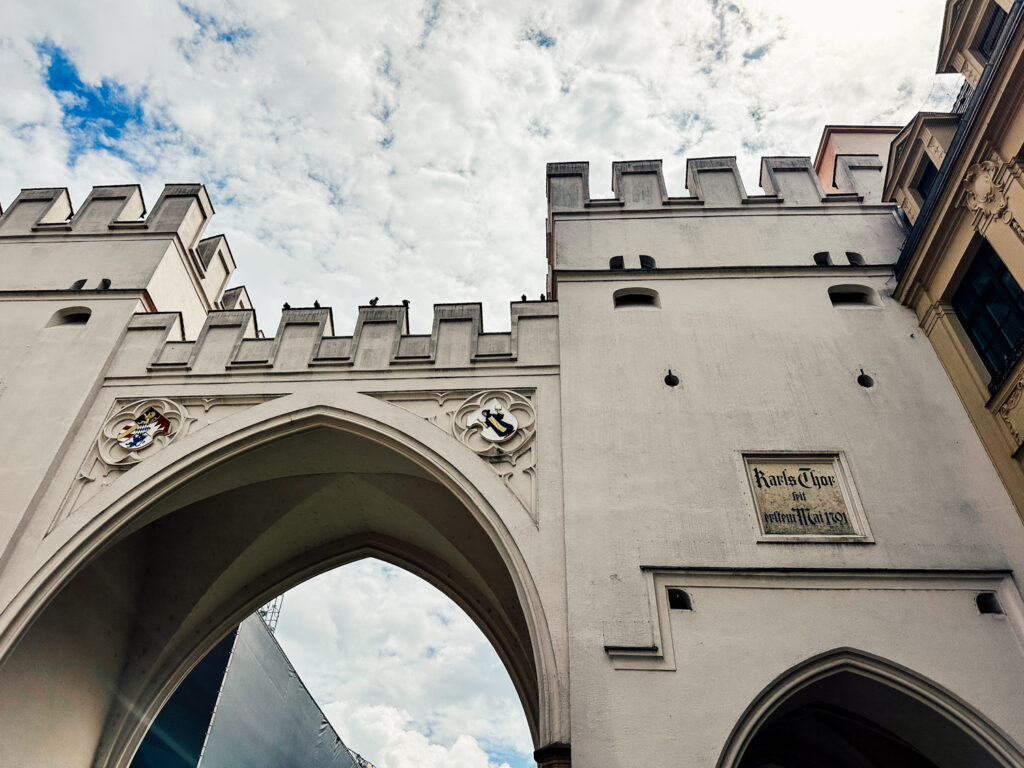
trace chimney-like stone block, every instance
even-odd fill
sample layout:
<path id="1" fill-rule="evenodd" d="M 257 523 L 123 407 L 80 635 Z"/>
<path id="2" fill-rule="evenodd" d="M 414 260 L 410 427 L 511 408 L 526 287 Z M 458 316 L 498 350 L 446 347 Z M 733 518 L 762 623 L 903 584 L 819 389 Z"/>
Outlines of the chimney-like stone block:
<path id="1" fill-rule="evenodd" d="M 738 207 L 748 198 L 738 168 L 735 156 L 696 158 L 687 159 L 686 185 L 692 197 L 699 198 L 707 207 Z"/>
<path id="2" fill-rule="evenodd" d="M 590 200 L 589 185 L 589 162 L 568 162 L 564 163 L 547 163 L 547 195 L 549 211 L 582 210 Z"/>
<path id="3" fill-rule="evenodd" d="M 195 250 L 195 255 L 201 268 L 199 271 L 201 284 L 211 305 L 214 306 L 221 301 L 228 283 L 235 269 L 236 264 L 226 237 L 222 235 L 218 235 L 200 240 Z M 231 309 L 225 305 L 225 309 Z"/>
<path id="4" fill-rule="evenodd" d="M 519 364 L 534 365 L 558 364 L 558 303 L 554 301 L 539 302 L 529 301 L 525 302 L 512 302 L 511 307 L 511 355 Z"/>
<path id="5" fill-rule="evenodd" d="M 180 342 L 184 337 L 182 319 L 180 313 L 174 312 L 164 313 L 140 313 L 133 316 L 128 324 L 124 338 L 118 348 L 110 369 L 107 375 L 111 377 L 128 376 L 144 376 L 148 374 L 147 365 L 159 360 L 169 342 Z"/>
<path id="6" fill-rule="evenodd" d="M 761 163 L 760 184 L 766 194 L 778 196 L 783 205 L 820 206 L 826 197 L 809 157 L 763 157 Z"/>
<path id="7" fill-rule="evenodd" d="M 859 195 L 865 203 L 880 203 L 882 199 L 884 183 L 883 165 L 880 158 L 876 155 L 838 155 L 836 159 L 835 172 L 835 186 L 841 193 L 853 193 Z"/>
<path id="8" fill-rule="evenodd" d="M 385 369 L 398 357 L 399 344 L 402 336 L 408 334 L 408 308 L 403 305 L 387 305 L 383 306 L 360 306 L 352 343 L 352 357 L 354 367 L 366 369 Z"/>
<path id="9" fill-rule="evenodd" d="M 252 310 L 232 310 L 230 311 L 211 311 L 207 316 L 190 356 L 188 367 L 191 373 L 224 373 L 225 369 L 238 364 L 238 352 L 248 329 L 253 321 Z"/>
<path id="10" fill-rule="evenodd" d="M 29 235 L 36 231 L 52 228 L 65 229 L 67 220 L 72 216 L 73 212 L 67 188 L 32 188 L 22 189 L 0 220 L 0 235 Z"/>
<path id="11" fill-rule="evenodd" d="M 279 327 L 274 338 L 269 360 L 277 370 L 305 370 L 317 355 L 321 341 L 326 336 L 333 336 L 334 330 L 331 308 L 295 308 L 282 311 Z"/>
<path id="12" fill-rule="evenodd" d="M 431 356 L 438 367 L 467 367 L 476 356 L 479 336 L 482 332 L 482 307 L 480 303 L 459 303 L 455 304 L 435 304 L 431 337 Z"/>
<path id="13" fill-rule="evenodd" d="M 615 198 L 623 203 L 626 209 L 642 209 L 661 208 L 668 197 L 665 184 L 661 160 L 619 161 L 613 163 L 612 174 L 612 187 Z"/>
<path id="14" fill-rule="evenodd" d="M 141 228 L 145 224 L 140 220 L 146 212 L 141 189 L 138 185 L 95 186 L 71 222 L 71 230 L 76 233 L 105 233 L 121 224 L 133 224 Z"/>
<path id="15" fill-rule="evenodd" d="M 168 184 L 164 189 L 146 222 L 148 231 L 158 233 L 177 233 L 186 249 L 194 248 L 214 212 L 205 187 L 201 184 Z"/>

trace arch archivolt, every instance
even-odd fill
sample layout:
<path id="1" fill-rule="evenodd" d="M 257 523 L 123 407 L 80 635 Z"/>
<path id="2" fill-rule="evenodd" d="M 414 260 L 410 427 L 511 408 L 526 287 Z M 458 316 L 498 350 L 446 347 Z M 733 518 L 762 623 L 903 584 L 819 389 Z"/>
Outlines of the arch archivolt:
<path id="1" fill-rule="evenodd" d="M 237 465 L 276 443 L 326 430 L 382 447 L 407 461 L 409 482 L 439 485 L 456 499 L 495 551 L 512 585 L 529 637 L 516 636 L 515 621 L 483 580 L 467 580 L 444 558 L 391 536 L 368 533 L 303 551 L 302 555 L 278 564 L 276 572 L 204 603 L 196 612 L 218 620 L 197 623 L 179 636 L 176 651 L 165 653 L 145 683 L 128 687 L 141 718 L 121 718 L 103 740 L 96 764 L 120 765 L 141 736 L 139 723 L 148 722 L 191 667 L 221 635 L 268 598 L 324 570 L 371 555 L 413 571 L 447 593 L 476 621 L 502 658 L 523 701 L 536 746 L 569 739 L 563 638 L 558 652 L 541 592 L 523 550 L 540 557 L 543 533 L 500 477 L 476 454 L 434 426 L 399 407 L 365 395 L 319 392 L 284 396 L 236 413 L 186 436 L 131 469 L 61 522 L 30 557 L 13 561 L 14 571 L 31 574 L 4 612 L 0 633 L 0 659 L 4 659 L 63 587 L 100 555 L 130 535 L 216 493 L 231 493 L 252 479 L 217 469 Z"/>
<path id="2" fill-rule="evenodd" d="M 948 690 L 907 668 L 872 654 L 852 648 L 838 648 L 813 657 L 784 672 L 762 690 L 741 716 L 729 736 L 717 762 L 717 768 L 737 768 L 746 749 L 758 732 L 788 699 L 806 688 L 839 674 L 850 673 L 881 683 L 923 704 L 943 716 L 947 722 L 959 728 L 1001 764 L 1010 768 L 1024 768 L 1024 752 L 1010 737 L 967 703 Z"/>

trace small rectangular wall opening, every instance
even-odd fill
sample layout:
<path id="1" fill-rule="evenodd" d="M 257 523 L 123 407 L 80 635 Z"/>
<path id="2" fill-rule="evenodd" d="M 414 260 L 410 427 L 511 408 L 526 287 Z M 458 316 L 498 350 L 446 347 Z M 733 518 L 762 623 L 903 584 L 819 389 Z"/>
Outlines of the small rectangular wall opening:
<path id="1" fill-rule="evenodd" d="M 855 285 L 839 285 L 830 287 L 828 291 L 829 297 L 833 306 L 880 306 L 881 303 L 876 292 L 867 286 Z"/>
<path id="2" fill-rule="evenodd" d="M 670 609 L 691 611 L 693 610 L 691 598 L 686 591 L 678 588 L 667 588 Z"/>

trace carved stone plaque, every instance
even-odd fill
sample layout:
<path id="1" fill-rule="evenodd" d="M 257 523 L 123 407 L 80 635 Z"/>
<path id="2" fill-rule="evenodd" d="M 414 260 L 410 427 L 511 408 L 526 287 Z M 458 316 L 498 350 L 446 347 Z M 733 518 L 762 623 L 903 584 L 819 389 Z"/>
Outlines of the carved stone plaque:
<path id="1" fill-rule="evenodd" d="M 765 455 L 744 457 L 761 530 L 766 539 L 778 536 L 792 537 L 797 536 L 858 537 L 862 535 L 858 527 L 858 516 L 849 496 L 848 485 L 837 455 L 802 456 Z"/>

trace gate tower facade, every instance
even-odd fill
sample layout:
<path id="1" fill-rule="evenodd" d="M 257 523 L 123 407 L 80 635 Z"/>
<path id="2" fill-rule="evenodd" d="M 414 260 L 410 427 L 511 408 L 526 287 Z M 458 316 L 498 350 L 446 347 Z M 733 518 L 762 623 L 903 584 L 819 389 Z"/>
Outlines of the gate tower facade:
<path id="1" fill-rule="evenodd" d="M 260 335 L 246 290 L 228 287 L 235 260 L 225 237 L 203 237 L 214 209 L 202 185 L 168 185 L 148 216 L 138 186 L 97 187 L 75 214 L 65 189 L 24 189 L 0 217 L 0 414 L 5 460 L 0 469 L 0 766 L 124 767 L 172 689 L 216 642 L 270 597 L 327 568 L 370 555 L 407 567 L 454 597 L 493 642 L 519 692 L 541 766 L 791 766 L 807 756 L 836 765 L 1024 766 L 1024 604 L 1021 599 L 1024 536 L 1015 509 L 912 312 L 893 299 L 893 269 L 905 231 L 894 205 L 881 202 L 882 163 L 877 157 L 836 156 L 838 191 L 825 193 L 808 158 L 765 157 L 758 194 L 748 194 L 732 157 L 690 159 L 684 196 L 669 196 L 659 161 L 616 162 L 610 199 L 591 198 L 587 163 L 549 164 L 546 300 L 512 302 L 509 332 L 484 332 L 479 304 L 436 304 L 430 333 L 410 334 L 406 306 L 364 305 L 350 334 L 337 335 L 330 307 L 285 308 L 273 338 Z"/>

